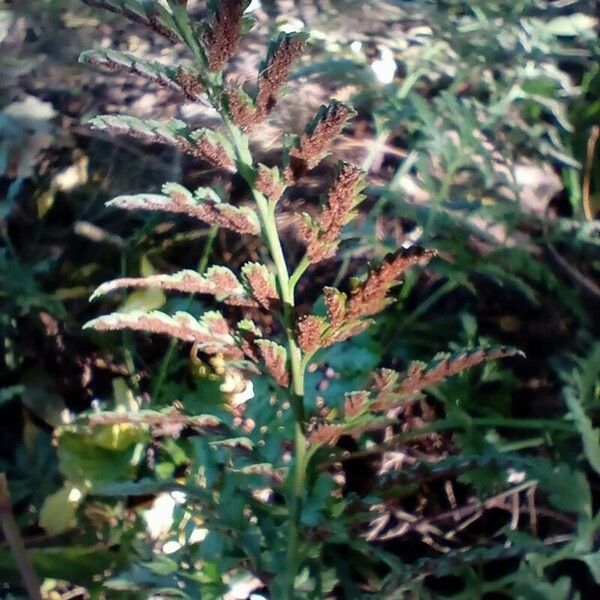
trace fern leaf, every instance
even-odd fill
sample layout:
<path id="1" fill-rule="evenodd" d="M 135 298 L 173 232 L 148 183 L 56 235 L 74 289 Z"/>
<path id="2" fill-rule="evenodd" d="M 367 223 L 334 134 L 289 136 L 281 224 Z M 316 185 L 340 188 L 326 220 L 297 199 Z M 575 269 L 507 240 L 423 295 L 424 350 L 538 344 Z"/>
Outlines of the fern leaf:
<path id="1" fill-rule="evenodd" d="M 362 390 L 348 393 L 345 394 L 344 399 L 343 411 L 344 417 L 347 421 L 353 420 L 365 414 L 368 408 L 369 400 L 369 392 Z"/>
<path id="2" fill-rule="evenodd" d="M 336 178 L 329 192 L 326 205 L 322 209 L 317 219 L 304 214 L 302 218 L 301 231 L 307 247 L 307 256 L 312 263 L 316 263 L 333 256 L 339 244 L 342 227 L 350 222 L 356 215 L 356 207 L 365 197 L 361 192 L 366 184 L 363 171 L 348 163 L 342 162 L 339 167 Z"/>
<path id="3" fill-rule="evenodd" d="M 254 262 L 248 262 L 243 265 L 242 270 L 242 277 L 244 285 L 250 295 L 263 307 L 269 309 L 275 308 L 279 302 L 279 298 L 274 275 L 265 265 Z"/>
<path id="4" fill-rule="evenodd" d="M 310 445 L 313 446 L 335 445 L 344 431 L 343 425 L 332 423 L 316 423 L 308 433 L 307 438 Z"/>
<path id="5" fill-rule="evenodd" d="M 180 37 L 177 32 L 177 27 L 170 12 L 158 2 L 149 2 L 137 0 L 82 0 L 87 4 L 93 7 L 103 9 L 114 13 L 121 14 L 132 21 L 143 25 L 165 37 L 173 42 L 180 42 Z"/>
<path id="6" fill-rule="evenodd" d="M 125 313 L 113 313 L 99 317 L 85 324 L 83 328 L 89 328 L 101 331 L 132 330 L 171 336 L 196 345 L 199 350 L 208 354 L 224 353 L 231 354 L 239 354 L 235 345 L 235 341 L 224 318 L 219 313 L 211 312 L 204 313 L 200 319 L 195 318 L 187 312 L 180 311 L 171 316 L 159 311 L 132 311 Z"/>
<path id="7" fill-rule="evenodd" d="M 109 49 L 97 49 L 84 52 L 80 55 L 79 61 L 109 72 L 122 71 L 133 73 L 147 80 L 182 94 L 192 101 L 198 101 L 205 93 L 198 73 L 191 69 L 182 67 L 174 68 L 155 61 L 147 61 L 128 53 Z"/>
<path id="8" fill-rule="evenodd" d="M 235 53 L 238 47 L 242 28 L 243 13 L 249 4 L 249 0 L 222 0 L 215 4 L 211 21 L 203 23 L 203 43 L 205 50 L 209 69 L 214 72 L 220 72 Z"/>
<path id="9" fill-rule="evenodd" d="M 304 33 L 294 32 L 292 33 L 282 33 L 271 43 L 265 60 L 261 65 L 258 81 L 258 90 L 256 100 L 257 112 L 262 119 L 270 112 L 275 105 L 281 87 L 288 78 L 292 63 L 302 54 L 306 45 L 307 37 Z"/>
<path id="10" fill-rule="evenodd" d="M 250 234 L 257 235 L 260 231 L 259 219 L 254 211 L 247 207 L 235 207 L 229 204 L 215 201 L 213 197 L 205 199 L 203 202 L 194 197 L 189 190 L 178 184 L 171 183 L 164 186 L 163 191 L 168 195 L 148 194 L 126 195 L 117 197 L 105 204 L 110 207 L 116 207 L 128 210 L 164 211 L 179 214 L 183 214 L 209 224 L 215 224 L 241 234 Z"/>
<path id="11" fill-rule="evenodd" d="M 165 123 L 126 115 L 101 115 L 89 121 L 93 127 L 119 135 L 127 135 L 133 138 L 141 140 L 147 143 L 158 143 L 174 146 L 184 153 L 207 162 L 218 168 L 234 171 L 234 162 L 232 158 L 232 150 L 224 137 L 217 133 L 205 129 L 191 130 L 186 123 L 177 119 L 171 119 Z"/>
<path id="12" fill-rule="evenodd" d="M 279 168 L 276 166 L 270 168 L 259 162 L 255 184 L 257 190 L 267 198 L 272 204 L 276 204 L 281 197 L 285 189 L 285 183 L 280 175 Z"/>
<path id="13" fill-rule="evenodd" d="M 514 348 L 500 347 L 491 348 L 478 348 L 473 350 L 452 355 L 442 355 L 432 363 L 413 362 L 404 374 L 388 369 L 380 370 L 374 377 L 373 388 L 377 395 L 373 408 L 377 410 L 388 408 L 399 401 L 405 401 L 424 389 L 438 385 L 448 378 L 481 363 L 493 360 L 523 354 Z"/>
<path id="14" fill-rule="evenodd" d="M 571 416 L 581 437 L 582 442 L 585 455 L 590 465 L 598 475 L 600 473 L 600 447 L 599 438 L 600 430 L 593 427 L 593 422 L 586 413 L 581 402 L 572 391 L 568 387 L 565 392 L 565 399 Z"/>
<path id="15" fill-rule="evenodd" d="M 347 120 L 354 116 L 354 111 L 349 107 L 338 101 L 334 101 L 330 104 L 321 106 L 317 114 L 307 126 L 305 132 L 299 140 L 294 140 L 288 152 L 288 165 L 285 171 L 285 178 L 288 183 L 294 183 L 308 171 L 314 168 L 324 159 L 335 139 L 341 132 Z"/>
<path id="16" fill-rule="evenodd" d="M 424 367 L 419 363 L 414 363 L 413 368 L 409 367 L 406 377 L 399 387 L 403 393 L 411 393 L 440 383 L 446 379 L 465 370 L 484 362 L 520 354 L 515 348 L 498 347 L 500 348 L 481 348 L 448 356 L 442 357 L 432 365 Z"/>
<path id="17" fill-rule="evenodd" d="M 277 383 L 286 389 L 289 385 L 289 373 L 287 367 L 287 352 L 285 348 L 275 342 L 268 340 L 258 340 L 256 343 L 260 350 L 262 358 L 268 371 Z"/>
<path id="18" fill-rule="evenodd" d="M 220 266 L 214 266 L 207 271 L 206 275 L 202 275 L 192 270 L 183 270 L 171 275 L 154 275 L 136 278 L 120 278 L 104 283 L 97 288 L 89 299 L 92 300 L 116 290 L 134 288 L 144 288 L 148 287 L 190 294 L 204 294 L 213 295 L 218 300 L 230 305 L 245 306 L 251 306 L 256 304 L 247 294 L 235 275 L 228 268 Z"/>

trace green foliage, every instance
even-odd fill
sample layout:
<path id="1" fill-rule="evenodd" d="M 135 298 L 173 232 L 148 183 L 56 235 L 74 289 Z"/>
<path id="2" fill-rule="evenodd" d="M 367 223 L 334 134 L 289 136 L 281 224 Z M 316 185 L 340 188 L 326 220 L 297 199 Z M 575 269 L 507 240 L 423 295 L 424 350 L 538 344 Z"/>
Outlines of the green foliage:
<path id="1" fill-rule="evenodd" d="M 145 288 L 210 295 L 225 303 L 265 310 L 280 321 L 285 345 L 264 335 L 248 318 L 232 326 L 220 311 L 204 311 L 198 315 L 181 310 L 171 314 L 145 308 L 146 304 L 94 319 L 86 326 L 98 330 L 135 330 L 167 335 L 193 344 L 192 355 L 203 377 L 223 377 L 222 398 L 205 417 L 179 412 L 137 412 L 131 398 L 119 401 L 126 413 L 101 412 L 57 431 L 60 470 L 66 479 L 65 487 L 47 498 L 41 520 L 50 530 L 66 528 L 78 507 L 70 502 L 73 488 L 84 496 L 82 510 L 90 498 L 156 494 L 171 506 L 164 532 L 177 547 L 173 557 L 134 560 L 131 568 L 104 581 L 107 589 L 143 592 L 175 590 L 186 598 L 213 593 L 242 569 L 259 576 L 275 598 L 322 597 L 342 581 L 335 563 L 321 561 L 360 532 L 354 525 L 344 523 L 348 503 L 339 496 L 340 485 L 320 467 L 324 448 L 346 433 L 364 445 L 382 425 L 381 412 L 397 403 L 396 396 L 407 402 L 419 392 L 479 362 L 511 354 L 504 350 L 440 357 L 431 367 L 412 365 L 404 378 L 387 370 L 395 385 L 374 383 L 372 404 L 368 392 L 351 392 L 353 383 L 366 384 L 381 355 L 376 344 L 357 343 L 349 356 L 334 351 L 335 345 L 362 332 L 388 303 L 386 296 L 400 275 L 414 265 L 426 263 L 431 255 L 421 250 L 398 252 L 354 282 L 347 293 L 329 287 L 323 290 L 327 316 L 299 315 L 294 307 L 296 285 L 309 265 L 334 256 L 342 228 L 353 220 L 365 186 L 359 170 L 342 163 L 319 216 L 305 216 L 307 254 L 290 273 L 275 220 L 276 204 L 284 191 L 325 158 L 331 144 L 353 112 L 339 101 L 323 107 L 302 135 L 285 148 L 281 169 L 256 166 L 246 132 L 271 112 L 278 92 L 305 41 L 305 36 L 280 36 L 270 49 L 258 79 L 258 89 L 252 105 L 229 93 L 226 104 L 220 100 L 226 90 L 221 72 L 238 45 L 243 5 L 233 1 L 213 6 L 213 15 L 197 29 L 185 12 L 185 3 L 90 2 L 142 23 L 171 40 L 182 39 L 196 58 L 196 67 L 185 71 L 139 60 L 132 55 L 109 51 L 86 52 L 81 59 L 103 69 L 130 71 L 189 96 L 204 93 L 223 119 L 222 131 L 192 130 L 182 120 L 163 123 L 110 114 L 91 121 L 95 127 L 153 142 L 168 143 L 225 171 L 237 170 L 252 192 L 254 208 L 224 202 L 221 190 L 203 187 L 193 194 L 176 183 L 165 184 L 162 196 L 150 194 L 117 197 L 109 205 L 128 210 L 147 210 L 177 213 L 243 234 L 260 235 L 272 263 L 247 263 L 239 276 L 226 267 L 214 266 L 204 273 L 187 270 L 173 275 L 157 275 L 145 269 L 141 278 L 125 278 L 102 285 L 93 297 L 124 288 Z M 304 393 L 305 372 L 320 350 L 326 351 L 322 358 L 341 372 L 343 386 L 331 386 L 327 400 Z M 221 580 L 199 576 L 217 555 Z M 51 519 L 51 511 L 63 502 L 65 517 L 61 522 Z M 150 463 L 144 460 L 151 442 L 159 445 Z M 200 565 L 194 574 L 184 575 L 184 562 Z M 294 448 L 291 462 L 282 449 L 291 444 Z M 361 361 L 361 368 L 351 375 L 353 359 Z M 281 494 L 283 504 L 272 503 L 272 494 Z M 202 544 L 193 544 L 193 535 L 202 536 Z M 208 370 L 197 355 L 208 357 Z M 179 438 L 190 427 L 195 434 Z M 176 473 L 183 473 L 183 482 L 174 480 Z M 180 509 L 172 501 L 177 492 Z M 343 410 L 345 421 L 335 416 Z"/>
<path id="2" fill-rule="evenodd" d="M 370 65 L 376 81 L 360 87 L 354 102 L 371 111 L 378 140 L 362 165 L 370 169 L 386 140 L 399 140 L 408 157 L 398 166 L 390 184 L 382 187 L 377 214 L 385 213 L 415 221 L 423 243 L 461 258 L 450 265 L 444 264 L 441 274 L 449 279 L 445 292 L 471 286 L 473 274 L 480 273 L 500 286 L 518 289 L 534 302 L 541 290 L 559 294 L 566 307 L 584 318 L 579 301 L 538 256 L 549 245 L 568 255 L 566 266 L 560 263 L 567 275 L 574 275 L 569 266 L 598 255 L 590 238 L 580 247 L 565 230 L 566 218 L 547 219 L 548 203 L 562 186 L 542 164 L 551 163 L 567 182 L 573 213 L 579 217 L 585 212 L 582 182 L 585 178 L 586 144 L 594 119 L 590 114 L 589 90 L 596 80 L 594 66 L 599 52 L 594 15 L 588 2 L 574 2 L 567 7 L 549 6 L 534 0 L 526 0 L 515 5 L 500 1 L 486 2 L 410 3 L 393 10 L 396 35 L 382 39 L 378 47 L 391 55 Z M 338 68 L 334 59 L 328 59 L 327 69 L 333 69 L 338 80 L 350 80 L 365 72 L 367 44 L 352 54 L 340 52 Z M 396 80 L 384 86 L 375 85 L 384 68 L 396 70 Z M 587 219 L 592 218 L 594 201 L 588 197 Z M 583 233 L 589 225 L 578 222 L 577 231 Z M 523 230 L 531 247 L 524 248 Z M 321 67 L 313 64 L 308 68 L 314 72 Z M 463 243 L 468 235 L 474 243 Z M 480 248 L 488 249 L 484 258 Z M 598 270 L 590 264 L 594 276 Z"/>
<path id="3" fill-rule="evenodd" d="M 379 145 L 396 136 L 408 151 L 389 183 L 366 186 L 367 175 L 348 163 L 339 164 L 322 205 L 298 218 L 304 256 L 289 242 L 275 215 L 299 192 L 294 190 L 331 152 L 332 143 L 356 112 L 336 100 L 321 108 L 299 137 L 284 133 L 279 165 L 261 165 L 252 135 L 271 112 L 308 37 L 303 33 L 279 33 L 260 65 L 254 86 L 236 86 L 227 69 L 252 21 L 242 1 L 211 2 L 201 22 L 188 15 L 186 0 L 85 0 L 188 47 L 192 66 L 170 66 L 108 48 L 84 52 L 80 61 L 106 72 L 133 74 L 176 93 L 186 101 L 209 103 L 221 120 L 217 129 L 195 129 L 179 118 L 164 122 L 107 114 L 90 121 L 95 128 L 145 142 L 169 145 L 210 167 L 215 183 L 194 189 L 170 181 L 157 193 L 117 195 L 107 206 L 136 214 L 157 213 L 133 240 L 168 217 L 210 228 L 198 267 L 161 274 L 165 261 L 141 254 L 139 277 L 125 277 L 125 253 L 119 278 L 101 284 L 92 295 L 101 313 L 112 295 L 122 300 L 117 311 L 91 319 L 84 328 L 113 334 L 93 337 L 124 359 L 126 375 L 116 366 L 112 400 L 95 401 L 92 409 L 53 421 L 53 437 L 38 432 L 31 418 L 50 423 L 27 397 L 38 383 L 26 381 L 0 388 L 0 408 L 26 408 L 23 446 L 14 448 L 15 461 L 2 461 L 21 528 L 42 527 L 51 546 L 28 553 L 39 576 L 84 586 L 92 597 L 269 598 L 575 598 L 587 591 L 564 565 L 576 563 L 594 585 L 600 585 L 597 537 L 600 524 L 594 479 L 600 471 L 598 417 L 600 349 L 590 341 L 591 320 L 585 303 L 541 251 L 558 249 L 577 261 L 588 252 L 597 258 L 598 232 L 594 221 L 549 217 L 522 197 L 516 172 L 523 159 L 550 161 L 568 177 L 575 218 L 583 213 L 584 193 L 577 199 L 576 124 L 593 122 L 595 114 L 568 70 L 582 69 L 598 49 L 593 20 L 584 4 L 542 7 L 538 0 L 394 4 L 390 11 L 409 28 L 406 37 L 388 41 L 404 78 L 382 85 L 367 79 L 362 55 L 303 66 L 294 76 L 329 69 L 361 83 L 354 103 L 372 115 L 376 139 L 362 166 L 374 171 Z M 46 264 L 28 268 L 6 251 L 2 265 L 6 362 L 15 373 L 20 362 L 10 357 L 17 319 L 42 309 L 64 319 L 64 306 L 37 285 Z M 554 334 L 574 323 L 578 329 L 568 351 L 550 349 L 523 333 L 534 312 L 548 309 L 560 312 Z M 376 231 L 382 216 L 410 221 L 417 239 L 436 253 L 413 247 L 379 257 L 396 244 Z M 218 229 L 248 237 L 249 263 L 225 253 L 226 265 L 208 265 Z M 15 590 L 19 584 L 14 557 L 4 548 L 0 556 L 0 577 Z M 360 262 L 363 249 L 374 260 L 364 275 L 347 279 L 346 271 Z M 314 290 L 334 266 L 336 256 L 345 259 L 335 284 Z M 311 310 L 300 293 L 322 293 Z M 374 211 L 358 227 L 356 216 L 373 204 Z M 583 276 L 593 279 L 599 266 L 590 261 Z M 595 87 L 592 71 L 584 77 L 586 93 Z M 429 264 L 426 278 L 412 267 Z M 514 350 L 523 343 L 532 358 Z M 513 314 L 515 296 L 522 313 Z"/>

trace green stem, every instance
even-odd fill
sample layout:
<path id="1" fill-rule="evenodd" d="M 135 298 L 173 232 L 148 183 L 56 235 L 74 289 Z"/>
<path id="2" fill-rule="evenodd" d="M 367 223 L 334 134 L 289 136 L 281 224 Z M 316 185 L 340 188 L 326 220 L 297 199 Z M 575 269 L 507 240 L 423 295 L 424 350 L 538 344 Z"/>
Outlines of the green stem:
<path id="1" fill-rule="evenodd" d="M 428 434 L 456 430 L 466 430 L 475 427 L 486 427 L 490 428 L 501 427 L 518 429 L 549 430 L 576 435 L 576 428 L 572 423 L 563 421 L 548 419 L 497 417 L 467 417 L 464 422 L 453 418 L 447 418 L 423 427 L 397 434 L 380 444 L 372 446 L 365 450 L 356 451 L 349 454 L 340 454 L 329 460 L 320 463 L 319 468 L 326 469 L 338 462 L 354 459 L 360 459 L 380 453 L 400 443 L 415 439 Z M 534 440 L 528 439 L 524 447 L 534 446 Z M 378 423 L 377 429 L 381 428 L 385 424 Z M 514 442 L 514 447 L 518 449 L 518 442 Z M 508 451 L 513 449 L 507 444 Z M 543 438 L 536 438 L 536 443 Z M 504 446 L 501 451 L 506 451 Z"/>
<path id="2" fill-rule="evenodd" d="M 213 245 L 219 230 L 218 226 L 212 225 L 209 229 L 207 234 L 206 241 L 203 248 L 202 254 L 197 267 L 198 274 L 203 274 L 206 270 L 208 266 L 210 255 L 213 249 Z"/>
<path id="3" fill-rule="evenodd" d="M 576 433 L 576 427 L 572 422 L 560 420 L 529 418 L 493 417 L 475 417 L 470 419 L 473 425 L 484 427 L 501 427 L 523 429 L 534 429 L 564 431 L 570 433 Z"/>
<path id="4" fill-rule="evenodd" d="M 299 559 L 300 521 L 302 505 L 302 499 L 305 483 L 308 460 L 306 449 L 306 443 L 301 424 L 297 422 L 295 426 L 295 447 L 296 451 L 294 477 L 289 506 L 289 518 L 288 541 L 286 556 L 283 596 L 284 600 L 295 600 L 295 580 L 300 566 Z"/>
<path id="5" fill-rule="evenodd" d="M 284 325 L 286 332 L 292 381 L 292 403 L 295 421 L 295 463 L 293 473 L 293 484 L 289 501 L 289 525 L 284 584 L 284 600 L 294 600 L 294 584 L 299 564 L 298 552 L 299 548 L 301 504 L 307 467 L 306 454 L 306 442 L 302 428 L 304 417 L 304 370 L 301 351 L 296 342 L 294 330 L 295 317 L 294 312 L 294 289 L 295 281 L 291 282 L 276 225 L 274 209 L 258 191 L 252 190 L 261 215 L 265 235 L 271 256 L 275 264 L 283 308 Z"/>
<path id="6" fill-rule="evenodd" d="M 260 213 L 266 239 L 276 270 L 283 308 L 284 325 L 286 332 L 292 379 L 293 404 L 296 420 L 302 423 L 304 416 L 303 406 L 304 384 L 304 374 L 301 368 L 301 352 L 296 343 L 294 329 L 295 320 L 294 309 L 294 287 L 291 283 L 276 224 L 274 209 L 268 203 L 265 197 L 254 189 L 253 194 Z"/>
<path id="7" fill-rule="evenodd" d="M 370 149 L 360 168 L 368 174 L 379 155 L 383 153 L 386 142 L 390 134 L 390 129 L 388 128 L 382 123 L 383 119 L 375 117 L 375 126 L 378 131 L 377 135 Z"/>
<path id="8" fill-rule="evenodd" d="M 459 155 L 451 161 L 443 178 L 440 187 L 432 197 L 430 203 L 430 207 L 424 229 L 423 236 L 424 239 L 429 239 L 431 235 L 436 218 L 441 205 L 444 200 L 447 200 L 455 175 L 459 168 L 461 161 L 461 156 Z"/>
<path id="9" fill-rule="evenodd" d="M 291 275 L 289 279 L 289 290 L 292 295 L 299 280 L 305 272 L 309 266 L 310 262 L 306 254 L 301 260 L 294 271 Z"/>
<path id="10" fill-rule="evenodd" d="M 289 273 L 277 227 L 275 215 L 275 205 L 269 203 L 265 196 L 254 188 L 255 169 L 247 138 L 227 117 L 223 116 L 236 154 L 238 171 L 246 180 L 252 191 L 262 225 L 263 235 L 274 263 L 283 311 L 283 324 L 286 332 L 291 378 L 291 399 L 295 423 L 294 424 L 295 462 L 290 474 L 292 484 L 288 501 L 289 515 L 288 544 L 286 552 L 286 562 L 281 589 L 283 593 L 282 600 L 295 600 L 294 584 L 300 564 L 299 550 L 300 542 L 300 521 L 305 480 L 308 462 L 306 440 L 303 432 L 304 412 L 304 365 L 302 359 L 302 353 L 296 342 L 295 331 L 294 291 L 297 281 L 308 266 L 308 261 L 301 261 L 291 277 Z"/>

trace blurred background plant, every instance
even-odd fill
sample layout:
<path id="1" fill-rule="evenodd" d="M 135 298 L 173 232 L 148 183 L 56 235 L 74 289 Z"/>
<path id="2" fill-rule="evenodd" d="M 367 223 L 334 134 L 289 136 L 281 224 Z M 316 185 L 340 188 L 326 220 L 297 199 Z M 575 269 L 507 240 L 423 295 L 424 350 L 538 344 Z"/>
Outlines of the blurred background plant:
<path id="1" fill-rule="evenodd" d="M 524 349 L 528 360 L 488 366 L 453 379 L 435 389 L 388 434 L 401 446 L 383 453 L 361 449 L 346 469 L 350 501 L 367 493 L 381 499 L 380 511 L 366 519 L 366 534 L 382 552 L 367 562 L 360 541 L 342 557 L 348 574 L 330 597 L 434 598 L 596 598 L 600 579 L 598 544 L 598 405 L 600 384 L 597 316 L 600 299 L 598 126 L 600 122 L 597 5 L 590 1 L 495 0 L 482 2 L 338 1 L 290 2 L 254 3 L 257 43 L 274 30 L 306 29 L 311 34 L 310 57 L 293 72 L 298 83 L 310 82 L 303 109 L 294 98 L 294 81 L 279 117 L 292 128 L 335 90 L 358 109 L 358 117 L 335 152 L 358 161 L 370 174 L 369 211 L 347 235 L 335 273 L 314 270 L 314 288 L 303 289 L 308 307 L 327 276 L 343 280 L 350 267 L 405 243 L 437 248 L 441 258 L 419 276 L 410 276 L 373 334 L 357 337 L 349 349 L 330 348 L 310 377 L 314 396 L 331 403 L 362 384 L 377 363 L 397 368 L 440 351 L 500 341 Z M 0 153 L 1 186 L 0 323 L 4 352 L 0 376 L 1 452 L 18 520 L 47 593 L 134 598 L 171 594 L 192 576 L 182 565 L 204 559 L 203 590 L 214 586 L 214 597 L 244 598 L 261 593 L 249 573 L 221 576 L 224 565 L 206 558 L 225 554 L 223 540 L 209 539 L 201 548 L 181 542 L 202 537 L 202 528 L 178 502 L 179 496 L 148 488 L 152 509 L 117 497 L 81 504 L 76 492 L 63 486 L 61 473 L 85 470 L 95 477 L 129 478 L 130 463 L 141 464 L 147 440 L 110 433 L 72 439 L 71 465 L 59 464 L 50 440 L 53 430 L 90 406 L 126 406 L 157 394 L 166 407 L 174 398 L 197 411 L 199 395 L 220 387 L 219 379 L 190 377 L 188 362 L 156 340 L 90 337 L 79 328 L 92 314 L 86 295 L 120 265 L 123 276 L 198 265 L 206 256 L 242 263 L 256 250 L 222 234 L 150 218 L 123 217 L 102 209 L 103 201 L 120 193 L 146 190 L 168 178 L 198 185 L 207 177 L 206 169 L 168 149 L 110 140 L 82 124 L 91 115 L 124 109 L 142 117 L 175 117 L 173 97 L 145 82 L 109 80 L 75 66 L 81 49 L 112 44 L 173 65 L 181 61 L 177 52 L 117 17 L 90 11 L 77 1 L 12 2 L 1 12 Z M 157 473 L 175 477 L 188 462 L 206 462 L 207 448 L 167 439 L 150 448 Z M 20 593 L 7 546 L 1 546 L 0 571 L 6 593 Z M 327 178 L 320 170 L 295 202 L 310 206 Z M 212 117 L 202 107 L 186 106 L 201 124 Z M 108 591 L 101 589 L 95 574 L 112 570 Z M 430 438 L 412 440 L 412 429 L 435 429 Z M 246 57 L 251 66 L 260 56 L 251 40 Z M 274 142 L 267 131 L 260 145 L 267 157 Z M 322 489 L 320 520 L 328 513 L 327 489 Z M 148 306 L 160 300 L 150 295 L 130 300 Z M 190 8 L 203 15 L 205 3 L 189 1 Z M 248 66 L 240 60 L 236 73 L 247 78 Z"/>

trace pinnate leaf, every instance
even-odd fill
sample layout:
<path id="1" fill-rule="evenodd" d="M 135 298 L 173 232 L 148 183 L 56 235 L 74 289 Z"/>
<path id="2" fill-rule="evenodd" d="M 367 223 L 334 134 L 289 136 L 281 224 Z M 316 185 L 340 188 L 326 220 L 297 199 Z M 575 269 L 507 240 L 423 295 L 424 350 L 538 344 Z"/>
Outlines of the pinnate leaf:
<path id="1" fill-rule="evenodd" d="M 406 401 L 422 390 L 439 385 L 448 378 L 481 363 L 493 360 L 523 354 L 514 348 L 502 347 L 492 347 L 490 348 L 479 348 L 468 351 L 450 355 L 446 354 L 439 355 L 432 363 L 413 362 L 405 373 L 401 374 L 390 369 L 384 369 L 377 372 L 373 379 L 373 389 L 377 394 L 377 398 L 373 408 L 383 409 L 398 402 Z"/>
<path id="2" fill-rule="evenodd" d="M 102 70 L 111 72 L 123 70 L 137 75 L 147 80 L 182 94 L 192 101 L 198 101 L 205 93 L 198 73 L 189 68 L 180 67 L 174 68 L 155 61 L 150 61 L 139 58 L 132 54 L 111 49 L 96 49 L 83 52 L 80 56 L 79 62 L 90 64 Z"/>
<path id="3" fill-rule="evenodd" d="M 256 214 L 250 207 L 236 207 L 227 203 L 216 201 L 214 194 L 203 201 L 179 184 L 170 183 L 163 186 L 163 192 L 167 195 L 151 194 L 143 194 L 119 196 L 108 202 L 107 206 L 130 210 L 162 211 L 186 215 L 206 223 L 218 225 L 241 234 L 250 234 L 257 235 L 260 231 L 260 223 Z"/>
<path id="4" fill-rule="evenodd" d="M 264 264 L 253 262 L 248 262 L 242 266 L 242 279 L 247 292 L 263 307 L 269 309 L 276 305 L 279 299 L 274 275 Z"/>
<path id="5" fill-rule="evenodd" d="M 586 413 L 581 403 L 571 389 L 567 388 L 565 395 L 565 400 L 569 409 L 572 418 L 581 437 L 585 455 L 589 463 L 596 473 L 600 474 L 600 429 L 594 428 L 591 420 Z"/>
<path id="6" fill-rule="evenodd" d="M 149 2 L 146 0 L 82 0 L 88 5 L 122 15 L 133 21 L 141 24 L 158 33 L 173 42 L 180 41 L 177 27 L 170 12 L 159 2 Z"/>
<path id="7" fill-rule="evenodd" d="M 171 119 L 164 123 L 148 119 L 140 119 L 136 117 L 125 115 L 101 115 L 90 120 L 91 125 L 97 129 L 109 131 L 117 135 L 126 135 L 143 141 L 147 143 L 160 143 L 174 146 L 186 154 L 210 163 L 216 167 L 231 171 L 234 169 L 233 152 L 226 138 L 220 134 L 207 129 L 191 130 L 186 123 L 177 119 Z"/>
<path id="8" fill-rule="evenodd" d="M 198 349 L 209 354 L 214 354 L 234 350 L 235 341 L 229 330 L 227 323 L 220 314 L 212 311 L 204 313 L 200 319 L 195 318 L 187 312 L 180 311 L 171 316 L 159 311 L 144 312 L 139 310 L 126 313 L 113 313 L 99 317 L 85 324 L 83 328 L 90 328 L 102 331 L 111 331 L 127 329 L 151 333 L 168 335 L 197 345 Z"/>
<path id="9" fill-rule="evenodd" d="M 224 266 L 212 266 L 204 276 L 193 270 L 184 270 L 168 275 L 155 275 L 138 278 L 120 278 L 102 284 L 95 290 L 90 299 L 92 300 L 118 289 L 133 288 L 143 288 L 147 287 L 190 294 L 204 294 L 213 295 L 218 300 L 227 304 L 244 306 L 253 305 L 254 301 L 249 297 L 233 272 Z"/>
<path id="10" fill-rule="evenodd" d="M 258 340 L 256 343 L 260 350 L 262 358 L 268 371 L 277 383 L 283 387 L 288 387 L 289 383 L 289 374 L 287 368 L 287 352 L 285 348 L 275 342 L 268 340 Z"/>

